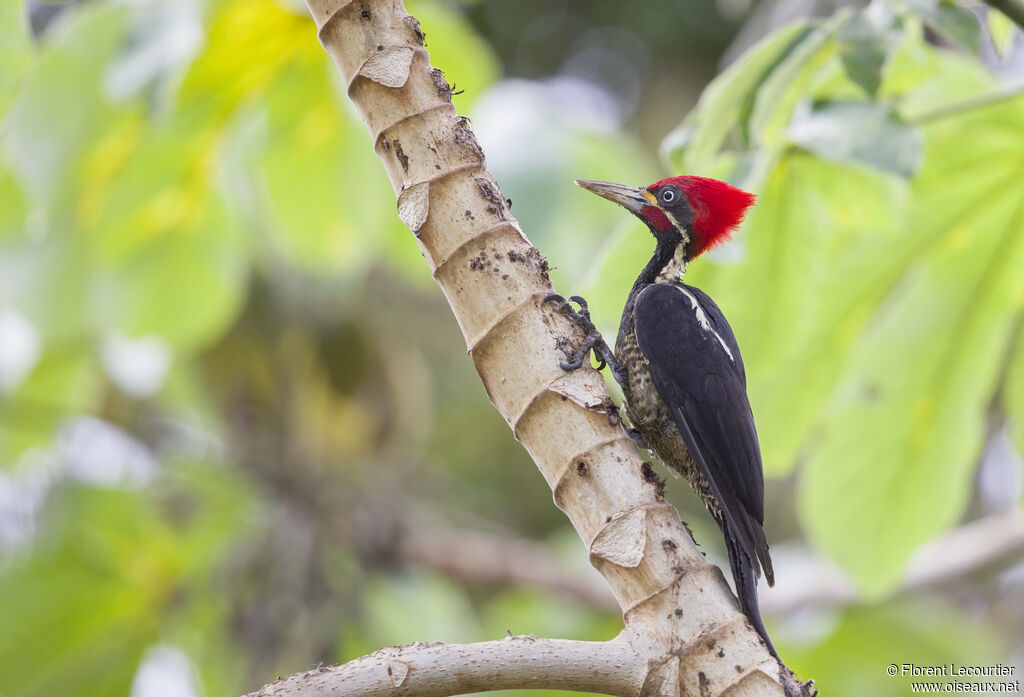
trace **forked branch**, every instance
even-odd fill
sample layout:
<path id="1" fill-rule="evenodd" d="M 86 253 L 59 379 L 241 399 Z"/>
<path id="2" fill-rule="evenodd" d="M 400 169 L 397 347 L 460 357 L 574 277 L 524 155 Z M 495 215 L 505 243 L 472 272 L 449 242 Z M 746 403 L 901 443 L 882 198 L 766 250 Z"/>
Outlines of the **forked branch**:
<path id="1" fill-rule="evenodd" d="M 263 694 L 436 695 L 514 687 L 557 687 L 633 697 L 695 695 L 783 695 L 802 691 L 790 673 L 772 658 L 739 609 L 719 569 L 705 561 L 672 506 L 662 500 L 660 484 L 621 427 L 601 376 L 590 368 L 567 374 L 559 366 L 558 339 L 582 340 L 578 328 L 541 300 L 553 290 L 542 255 L 527 241 L 484 163 L 483 154 L 465 119 L 456 115 L 444 74 L 431 67 L 418 21 L 407 14 L 400 0 L 307 0 L 322 42 L 343 76 L 349 95 L 361 113 L 397 196 L 398 215 L 411 228 L 433 275 L 450 303 L 489 398 L 534 460 L 553 491 L 555 503 L 571 521 L 623 610 L 625 627 L 619 637 L 603 644 L 541 640 L 459 646 L 429 645 L 387 649 L 343 666 L 285 679 L 288 694 L 268 685 Z M 576 661 L 588 666 L 590 676 L 581 675 Z M 472 676 L 472 681 L 455 684 L 455 676 Z M 396 685 L 396 660 L 403 680 Z"/>
<path id="2" fill-rule="evenodd" d="M 341 665 L 317 668 L 281 679 L 248 697 L 303 697 L 311 695 L 322 697 L 378 697 L 382 695 L 414 695 L 418 697 L 437 697 L 500 689 L 563 689 L 629 695 L 644 671 L 637 653 L 623 641 L 591 642 L 536 638 L 532 636 L 510 636 L 503 640 L 469 644 L 420 643 L 387 648 Z"/>

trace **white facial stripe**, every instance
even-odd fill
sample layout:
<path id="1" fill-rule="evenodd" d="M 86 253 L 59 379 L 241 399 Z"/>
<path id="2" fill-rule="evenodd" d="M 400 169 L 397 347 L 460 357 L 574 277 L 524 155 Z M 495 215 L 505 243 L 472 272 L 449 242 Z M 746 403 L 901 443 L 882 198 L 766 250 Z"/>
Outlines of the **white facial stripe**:
<path id="1" fill-rule="evenodd" d="M 643 194 L 652 205 L 665 215 L 669 220 L 683 236 L 683 245 L 685 246 L 690 240 L 690 236 L 687 232 L 685 226 L 679 224 L 679 220 L 676 220 L 676 216 L 672 215 L 672 211 L 668 211 L 658 205 L 656 196 L 649 191 L 644 190 Z"/>
<path id="2" fill-rule="evenodd" d="M 684 247 L 689 241 L 689 235 L 685 227 L 679 223 L 672 213 L 664 209 L 661 209 L 663 213 L 667 216 L 670 221 L 680 233 L 683 238 L 683 240 L 679 247 Z"/>
<path id="3" fill-rule="evenodd" d="M 735 363 L 735 359 L 730 349 L 718 332 L 712 326 L 705 312 L 694 295 L 681 285 L 674 286 L 689 298 L 691 306 L 694 311 L 699 324 L 701 328 L 712 333 L 725 351 L 731 361 Z"/>
<path id="4" fill-rule="evenodd" d="M 679 222 L 670 211 L 664 209 L 658 204 L 656 196 L 649 191 L 645 190 L 644 195 L 650 202 L 662 212 L 679 232 L 682 236 L 683 240 L 680 246 L 685 246 L 689 241 L 689 235 L 687 229 L 682 225 Z"/>

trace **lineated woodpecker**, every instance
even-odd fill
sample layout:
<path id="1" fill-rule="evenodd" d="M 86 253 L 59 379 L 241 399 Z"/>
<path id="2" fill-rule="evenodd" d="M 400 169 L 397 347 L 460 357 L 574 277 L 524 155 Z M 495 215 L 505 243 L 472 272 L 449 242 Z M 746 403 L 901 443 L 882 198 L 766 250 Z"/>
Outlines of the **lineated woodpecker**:
<path id="1" fill-rule="evenodd" d="M 644 221 L 657 241 L 654 254 L 633 285 L 623 311 L 614 354 L 591 322 L 585 300 L 575 295 L 570 300 L 579 304 L 579 311 L 558 294 L 546 297 L 582 326 L 588 337 L 577 351 L 567 351 L 566 371 L 579 368 L 592 349 L 602 368 L 607 363 L 623 391 L 632 428 L 627 429 L 640 446 L 655 452 L 667 466 L 687 478 L 723 532 L 740 606 L 773 655 L 778 658 L 759 614 L 756 580 L 762 569 L 770 586 L 774 581 L 769 549 L 763 529 L 764 495 L 762 459 L 747 393 L 744 367 L 734 333 L 717 305 L 702 291 L 680 280 L 688 263 L 709 249 L 727 240 L 756 197 L 724 182 L 696 176 L 678 176 L 640 187 L 594 181 L 577 181 L 578 186 L 623 206 Z"/>

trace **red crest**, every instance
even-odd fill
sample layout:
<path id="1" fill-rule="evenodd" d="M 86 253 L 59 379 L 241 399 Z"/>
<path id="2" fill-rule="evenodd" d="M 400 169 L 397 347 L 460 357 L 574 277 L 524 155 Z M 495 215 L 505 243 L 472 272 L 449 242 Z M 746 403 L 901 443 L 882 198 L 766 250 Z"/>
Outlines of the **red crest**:
<path id="1" fill-rule="evenodd" d="M 732 232 L 742 221 L 747 210 L 755 201 L 756 196 L 722 181 L 698 176 L 678 176 L 661 180 L 650 185 L 648 189 L 655 194 L 664 186 L 673 184 L 686 196 L 693 214 L 691 249 L 691 258 L 695 258 L 701 254 L 728 240 Z"/>

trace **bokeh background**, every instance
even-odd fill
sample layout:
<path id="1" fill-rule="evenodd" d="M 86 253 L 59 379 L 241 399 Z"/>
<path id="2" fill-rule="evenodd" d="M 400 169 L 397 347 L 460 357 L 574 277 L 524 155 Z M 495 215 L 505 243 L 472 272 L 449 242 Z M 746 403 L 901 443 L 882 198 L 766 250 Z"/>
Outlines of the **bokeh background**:
<path id="1" fill-rule="evenodd" d="M 449 311 L 397 215 L 391 189 L 302 5 L 281 0 L 1 1 L 0 25 L 0 695 L 235 696 L 282 675 L 414 640 L 476 641 L 517 633 L 599 640 L 616 635 L 621 617 L 533 465 L 486 400 Z M 601 328 L 612 334 L 626 291 L 653 246 L 640 224 L 571 184 L 575 176 L 643 184 L 680 171 L 722 177 L 758 193 L 760 202 L 732 243 L 692 266 L 687 278 L 719 300 L 743 347 L 767 471 L 767 526 L 780 582 L 763 596 L 767 623 L 789 665 L 831 695 L 907 695 L 909 681 L 884 674 L 888 663 L 1008 664 L 1024 671 L 1024 517 L 1021 513 L 1024 386 L 1024 41 L 1009 19 L 987 8 L 927 0 L 715 0 L 465 0 L 408 0 L 424 29 L 433 63 L 444 69 L 524 230 L 548 257 L 558 290 L 587 295 Z M 667 491 L 710 558 L 721 561 L 720 535 L 684 482 L 671 478 Z"/>

